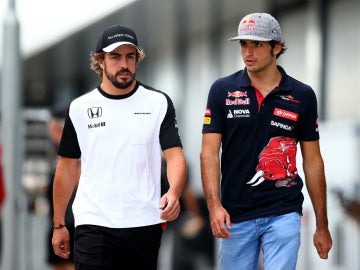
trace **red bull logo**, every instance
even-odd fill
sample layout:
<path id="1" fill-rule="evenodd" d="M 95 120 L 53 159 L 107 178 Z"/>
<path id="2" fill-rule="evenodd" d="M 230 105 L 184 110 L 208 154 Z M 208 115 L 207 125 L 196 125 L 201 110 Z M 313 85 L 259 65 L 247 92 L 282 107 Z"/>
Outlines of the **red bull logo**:
<path id="1" fill-rule="evenodd" d="M 239 26 L 239 31 L 256 31 L 256 24 L 255 20 L 254 20 L 250 18 L 245 18 L 241 23 Z"/>
<path id="2" fill-rule="evenodd" d="M 255 20 L 254 20 L 250 18 L 245 18 L 242 22 L 243 25 L 244 23 L 247 27 L 250 23 L 251 24 L 255 25 L 256 24 Z"/>
<path id="3" fill-rule="evenodd" d="M 233 92 L 228 92 L 228 97 L 232 97 L 236 98 L 247 97 L 247 91 L 235 91 Z"/>

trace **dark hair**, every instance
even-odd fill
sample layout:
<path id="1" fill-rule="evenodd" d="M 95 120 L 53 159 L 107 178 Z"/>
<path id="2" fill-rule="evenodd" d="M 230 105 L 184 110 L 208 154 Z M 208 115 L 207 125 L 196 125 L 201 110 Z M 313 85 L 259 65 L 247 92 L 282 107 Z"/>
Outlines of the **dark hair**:
<path id="1" fill-rule="evenodd" d="M 284 53 L 285 53 L 286 49 L 287 51 L 287 47 L 285 43 L 286 42 L 281 42 L 273 40 L 269 41 L 269 42 L 273 50 L 276 44 L 280 44 L 281 46 L 281 50 L 276 56 L 276 58 L 279 58 L 280 55 Z"/>
<path id="2" fill-rule="evenodd" d="M 101 78 L 103 73 L 103 71 L 98 62 L 100 58 L 101 59 L 104 59 L 104 52 L 100 52 L 96 53 L 97 52 L 91 52 L 90 55 L 90 69 L 96 72 L 99 77 Z"/>
<path id="3" fill-rule="evenodd" d="M 90 69 L 94 71 L 101 79 L 102 77 L 103 71 L 98 62 L 100 59 L 104 59 L 105 55 L 105 52 L 101 51 L 99 52 L 90 52 Z M 137 64 L 142 61 L 145 57 L 145 54 L 143 49 L 139 49 L 141 50 L 136 50 L 136 62 Z"/>

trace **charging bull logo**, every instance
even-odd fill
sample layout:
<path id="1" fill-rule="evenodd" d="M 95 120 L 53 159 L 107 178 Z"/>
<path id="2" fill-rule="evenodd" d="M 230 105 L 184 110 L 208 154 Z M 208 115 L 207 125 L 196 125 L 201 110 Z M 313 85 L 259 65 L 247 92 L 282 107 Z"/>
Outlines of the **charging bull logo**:
<path id="1" fill-rule="evenodd" d="M 256 168 L 256 173 L 253 178 L 246 183 L 253 186 L 257 186 L 266 180 L 272 181 L 276 181 L 274 186 L 281 187 L 288 187 L 297 184 L 296 178 L 298 174 L 296 166 L 296 155 L 297 149 L 296 142 L 294 139 L 283 137 L 275 137 L 270 140 L 268 144 L 262 151 L 259 156 L 259 162 Z"/>
<path id="2" fill-rule="evenodd" d="M 247 27 L 250 23 L 251 24 L 255 25 L 256 24 L 255 20 L 254 20 L 250 18 L 245 18 L 242 22 L 243 25 L 244 23 Z"/>

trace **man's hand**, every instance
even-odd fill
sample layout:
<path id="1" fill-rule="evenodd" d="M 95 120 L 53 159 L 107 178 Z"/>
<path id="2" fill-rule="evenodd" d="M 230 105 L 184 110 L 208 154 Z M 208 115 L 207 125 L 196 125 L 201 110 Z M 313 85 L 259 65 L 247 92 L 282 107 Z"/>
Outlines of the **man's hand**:
<path id="1" fill-rule="evenodd" d="M 167 192 L 162 196 L 159 207 L 162 211 L 160 217 L 162 219 L 167 221 L 171 221 L 176 219 L 179 216 L 180 212 L 180 205 L 179 198 L 170 192 Z"/>
<path id="2" fill-rule="evenodd" d="M 313 241 L 314 245 L 316 248 L 320 258 L 325 259 L 329 258 L 328 257 L 328 254 L 330 250 L 332 247 L 332 239 L 329 231 L 326 227 L 326 229 L 316 229 L 316 230 L 313 237 Z"/>
<path id="3" fill-rule="evenodd" d="M 231 229 L 231 225 L 230 216 L 226 210 L 221 206 L 221 207 L 214 208 L 210 210 L 210 222 L 212 230 L 213 235 L 218 238 L 230 238 L 231 234 L 227 231 Z M 226 223 L 226 228 L 225 226 Z"/>
<path id="4" fill-rule="evenodd" d="M 70 243 L 69 245 L 70 238 L 69 233 L 66 227 L 65 226 L 58 229 L 53 229 L 53 234 L 52 243 L 55 254 L 65 259 L 68 259 L 70 254 Z"/>

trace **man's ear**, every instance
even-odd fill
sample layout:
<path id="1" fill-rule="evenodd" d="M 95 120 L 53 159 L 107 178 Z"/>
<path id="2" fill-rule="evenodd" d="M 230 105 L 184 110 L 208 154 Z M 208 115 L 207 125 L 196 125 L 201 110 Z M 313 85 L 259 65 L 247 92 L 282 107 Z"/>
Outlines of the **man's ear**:
<path id="1" fill-rule="evenodd" d="M 281 51 L 282 49 L 282 45 L 280 43 L 276 43 L 273 49 L 273 51 L 274 55 L 278 55 Z"/>
<path id="2" fill-rule="evenodd" d="M 101 68 L 104 69 L 104 58 L 100 58 L 99 60 L 98 58 L 98 63 Z"/>

